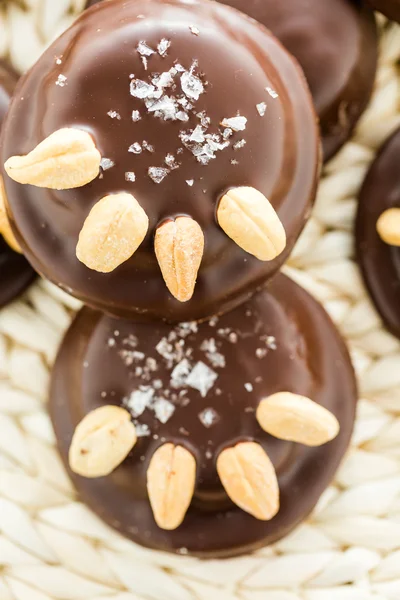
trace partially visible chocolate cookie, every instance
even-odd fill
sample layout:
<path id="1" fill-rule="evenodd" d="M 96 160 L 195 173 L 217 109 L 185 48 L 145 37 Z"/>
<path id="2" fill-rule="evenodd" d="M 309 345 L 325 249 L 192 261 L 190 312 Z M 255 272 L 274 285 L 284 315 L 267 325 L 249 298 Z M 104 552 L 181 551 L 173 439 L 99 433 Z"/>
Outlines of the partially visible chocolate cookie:
<path id="1" fill-rule="evenodd" d="M 355 0 L 219 0 L 222 2 L 243 11 L 270 29 L 301 64 L 309 84 L 320 121 L 325 161 L 332 157 L 350 137 L 357 122 L 364 110 L 370 98 L 376 73 L 378 41 L 377 30 L 373 12 L 363 2 Z M 399 6 L 400 2 L 392 2 Z"/>
<path id="2" fill-rule="evenodd" d="M 86 473 L 85 477 L 71 473 L 80 496 L 101 518 L 137 543 L 153 548 L 208 557 L 232 556 L 250 551 L 281 538 L 308 515 L 333 476 L 347 448 L 353 427 L 357 394 L 354 374 L 346 347 L 323 308 L 302 289 L 281 274 L 264 290 L 234 311 L 200 324 L 186 322 L 175 327 L 160 323 L 138 324 L 105 316 L 86 308 L 78 314 L 63 343 L 52 376 L 50 410 L 61 454 L 68 466 L 68 452 L 75 472 Z M 173 448 L 178 449 L 174 466 L 161 468 L 160 456 Z M 310 398 L 300 400 L 301 411 L 293 421 L 292 402 L 299 395 Z M 164 481 L 170 467 L 179 482 L 175 490 Z M 109 467 L 110 453 L 118 453 L 114 472 Z M 112 417 L 114 425 L 107 425 L 107 415 Z M 121 406 L 129 412 L 120 418 Z M 184 511 L 177 514 L 184 499 Z M 96 439 L 100 446 L 96 456 Z M 130 413 L 135 430 L 129 422 Z"/>
<path id="3" fill-rule="evenodd" d="M 0 232 L 0 307 L 5 305 L 21 293 L 32 281 L 35 275 L 33 270 L 23 256 L 13 251 L 4 240 Z M 7 112 L 10 100 L 18 80 L 18 76 L 6 62 L 0 60 L 0 127 Z"/>
<path id="4" fill-rule="evenodd" d="M 394 212 L 386 213 L 389 219 L 382 222 L 385 229 L 392 228 L 393 217 L 396 221 L 396 213 L 400 211 L 400 171 L 399 167 L 400 145 L 400 128 L 382 146 L 367 175 L 360 194 L 358 212 L 356 222 L 356 244 L 357 258 L 360 265 L 365 282 L 376 307 L 388 329 L 395 335 L 400 338 L 400 248 L 396 240 L 396 230 L 392 236 L 387 236 L 387 242 L 383 241 L 377 230 L 378 221 L 388 209 L 398 209 Z M 400 243 L 400 221 L 397 227 L 397 233 Z"/>
<path id="5" fill-rule="evenodd" d="M 388 18 L 395 21 L 400 22 L 400 0 L 367 0 L 372 7 L 376 10 L 381 12 Z"/>

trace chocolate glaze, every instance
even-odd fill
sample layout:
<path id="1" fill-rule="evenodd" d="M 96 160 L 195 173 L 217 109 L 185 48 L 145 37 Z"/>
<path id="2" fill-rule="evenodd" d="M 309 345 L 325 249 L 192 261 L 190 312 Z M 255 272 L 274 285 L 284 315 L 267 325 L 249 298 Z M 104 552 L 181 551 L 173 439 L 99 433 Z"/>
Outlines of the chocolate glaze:
<path id="1" fill-rule="evenodd" d="M 14 252 L 6 243 L 0 233 L 0 307 L 5 305 L 17 296 L 30 284 L 34 277 L 34 272 L 23 256 Z M 8 64 L 0 61 L 0 127 L 7 112 L 8 107 L 18 79 L 18 75 L 14 72 Z"/>
<path id="2" fill-rule="evenodd" d="M 376 230 L 376 224 L 379 217 L 385 210 L 394 207 L 400 207 L 400 176 L 398 163 L 400 152 L 400 128 L 384 143 L 367 175 L 360 194 L 358 212 L 356 220 L 356 248 L 357 258 L 367 287 L 378 311 L 388 329 L 395 335 L 400 338 L 400 248 L 389 245 L 382 241 Z"/>
<path id="3" fill-rule="evenodd" d="M 378 43 L 377 29 L 373 13 L 364 3 L 357 0 L 287 0 L 280 2 L 273 0 L 218 0 L 242 11 L 267 27 L 300 62 L 309 84 L 320 121 L 325 161 L 331 158 L 350 137 L 371 96 L 376 72 Z M 383 7 L 382 11 L 396 10 L 392 18 L 400 18 L 400 0 L 370 2 Z M 90 6 L 100 1 L 96 0 L 87 5 Z"/>
<path id="4" fill-rule="evenodd" d="M 400 22 L 400 0 L 368 0 L 369 4 L 376 10 L 381 12 L 390 19 Z"/>
<path id="5" fill-rule="evenodd" d="M 287 0 L 279 2 L 275 0 L 219 0 L 224 3 L 243 11 L 270 29 L 284 45 L 299 61 L 309 83 L 320 122 L 325 161 L 331 158 L 350 137 L 371 96 L 377 67 L 378 36 L 375 20 L 372 12 L 363 2 L 350 0 Z"/>
<path id="6" fill-rule="evenodd" d="M 281 267 L 306 221 L 314 197 L 319 166 L 319 151 L 316 120 L 303 76 L 294 60 L 265 29 L 238 12 L 217 3 L 173 0 L 112 0 L 86 11 L 70 29 L 48 49 L 22 81 L 11 107 L 3 135 L 2 164 L 11 155 L 27 153 L 52 132 L 62 127 L 82 127 L 90 132 L 102 154 L 117 164 L 84 188 L 61 192 L 20 185 L 5 177 L 15 233 L 31 262 L 40 273 L 92 306 L 117 315 L 146 319 L 165 318 L 176 321 L 201 318 L 230 309 L 242 302 Z M 189 123 L 161 120 L 147 113 L 142 101 L 129 94 L 130 73 L 145 79 L 151 73 L 168 71 L 178 59 L 186 69 L 191 67 L 193 59 L 199 59 L 198 70 L 208 84 L 195 105 L 196 112 L 205 110 L 212 120 L 210 131 L 216 132 L 222 118 L 236 116 L 238 111 L 248 119 L 246 130 L 232 135 L 232 142 L 247 139 L 244 148 L 235 151 L 232 144 L 206 166 L 199 164 L 190 151 L 176 152 L 182 145 L 178 134 L 199 124 L 199 119 L 191 113 Z M 90 270 L 76 259 L 75 250 L 79 232 L 90 209 L 102 196 L 122 190 L 132 192 L 149 215 L 150 227 L 146 239 L 134 256 L 112 273 L 105 275 Z M 274 205 L 287 232 L 288 241 L 286 251 L 274 261 L 263 263 L 241 250 L 216 224 L 215 213 L 218 200 L 229 187 L 249 185 L 261 190 Z M 153 240 L 155 227 L 166 218 L 186 213 L 198 221 L 205 233 L 205 252 L 193 299 L 187 303 L 180 303 L 171 296 L 164 283 L 154 253 Z M 167 56 L 151 55 L 146 72 L 136 48 L 141 39 L 154 49 L 163 37 L 172 41 Z M 156 185 L 147 174 L 148 167 L 161 165 L 169 152 L 182 164 Z M 153 145 L 156 152 L 143 151 L 139 156 L 128 152 L 129 145 L 144 140 Z M 136 183 L 124 181 L 128 170 L 136 172 Z M 265 117 L 259 115 L 255 105 L 266 102 Z M 140 110 L 141 121 L 132 123 L 132 110 Z M 65 85 L 56 85 L 60 73 L 66 77 Z M 108 111 L 116 111 L 122 119 L 109 117 Z M 188 26 L 197 27 L 200 33 L 196 36 Z"/>
<path id="7" fill-rule="evenodd" d="M 90 411 L 105 404 L 119 404 L 141 385 L 157 387 L 155 394 L 168 399 L 175 405 L 175 411 L 167 422 L 163 425 L 148 408 L 134 423 L 148 426 L 151 436 L 139 438 L 131 454 L 111 475 L 97 479 L 86 479 L 70 473 L 82 498 L 105 521 L 136 542 L 148 547 L 177 552 L 184 547 L 192 554 L 207 557 L 231 556 L 256 549 L 285 535 L 307 516 L 332 478 L 348 445 L 354 421 L 356 390 L 354 375 L 345 345 L 323 308 L 303 290 L 284 276 L 278 275 L 268 288 L 256 295 L 247 303 L 214 321 L 200 323 L 195 331 L 184 337 L 177 327 L 164 324 L 139 324 L 115 319 L 87 309 L 79 313 L 63 342 L 52 376 L 50 410 L 61 454 L 66 464 L 73 431 L 80 420 Z M 261 522 L 234 506 L 223 490 L 215 470 L 216 457 L 222 449 L 244 440 L 257 440 L 270 456 L 278 473 L 282 505 L 277 516 L 271 522 Z M 182 525 L 172 533 L 159 529 L 154 522 L 146 491 L 146 473 L 152 454 L 164 441 L 172 441 L 188 448 L 196 457 L 198 468 L 196 489 L 194 499 Z M 288 391 L 307 395 L 333 412 L 340 421 L 341 431 L 335 440 L 317 449 L 275 439 L 261 430 L 257 423 L 254 411 L 262 398 L 278 391 Z M 169 365 L 155 349 L 160 341 L 178 331 L 175 343 L 184 343 L 183 354 L 189 349 L 191 366 L 202 360 L 219 375 L 205 397 L 190 387 L 174 389 L 170 384 L 171 372 L 181 357 L 177 357 Z M 206 353 L 212 339 L 226 362 L 225 367 L 215 367 Z M 207 429 L 198 415 L 209 407 L 217 412 L 214 424 Z M 145 358 L 135 358 L 131 351 L 144 352 Z M 214 348 L 210 358 L 217 360 Z M 144 367 L 142 375 L 137 367 Z"/>

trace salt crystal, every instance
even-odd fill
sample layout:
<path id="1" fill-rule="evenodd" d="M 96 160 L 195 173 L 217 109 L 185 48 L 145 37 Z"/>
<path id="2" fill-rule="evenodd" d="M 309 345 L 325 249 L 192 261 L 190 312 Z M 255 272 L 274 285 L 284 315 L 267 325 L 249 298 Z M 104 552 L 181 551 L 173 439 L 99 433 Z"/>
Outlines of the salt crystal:
<path id="1" fill-rule="evenodd" d="M 160 56 L 164 57 L 166 55 L 169 48 L 171 44 L 171 41 L 166 39 L 167 38 L 162 38 L 157 47 L 158 52 Z"/>
<path id="2" fill-rule="evenodd" d="M 185 70 L 181 77 L 181 83 L 182 91 L 189 97 L 195 99 L 193 100 L 198 100 L 200 96 L 204 91 L 204 86 L 200 79 L 191 73 Z"/>
<path id="3" fill-rule="evenodd" d="M 139 390 L 135 390 L 128 398 L 124 398 L 123 403 L 130 411 L 134 417 L 138 417 L 150 406 L 154 396 L 154 391 L 151 387 L 141 386 Z"/>
<path id="4" fill-rule="evenodd" d="M 264 116 L 266 112 L 267 106 L 265 102 L 262 102 L 258 104 L 257 103 L 256 108 L 260 116 L 262 117 Z"/>
<path id="5" fill-rule="evenodd" d="M 175 410 L 175 406 L 167 400 L 163 398 L 158 398 L 155 402 L 153 407 L 156 417 L 160 422 L 164 424 L 170 419 L 173 414 Z"/>
<path id="6" fill-rule="evenodd" d="M 211 121 L 210 117 L 208 117 L 205 111 L 202 111 L 196 114 L 196 115 L 200 120 L 202 126 L 207 129 L 211 122 Z"/>
<path id="7" fill-rule="evenodd" d="M 131 333 L 123 340 L 123 344 L 132 348 L 136 348 L 138 344 L 138 338 L 134 335 Z M 119 334 L 119 332 L 114 332 L 114 334 L 117 338 Z"/>
<path id="8" fill-rule="evenodd" d="M 183 122 L 187 122 L 189 120 L 189 116 L 186 112 L 182 111 L 178 111 L 176 114 L 176 118 L 181 121 Z"/>
<path id="9" fill-rule="evenodd" d="M 110 118 L 114 119 L 121 120 L 121 116 L 118 112 L 114 110 L 109 110 L 107 114 Z"/>
<path id="10" fill-rule="evenodd" d="M 66 75 L 60 74 L 57 79 L 56 81 L 56 85 L 60 87 L 64 87 L 66 85 L 67 77 L 65 76 Z"/>
<path id="11" fill-rule="evenodd" d="M 133 79 L 130 84 L 130 92 L 132 96 L 141 99 L 150 98 L 154 93 L 156 91 L 154 86 L 143 81 L 137 79 Z"/>
<path id="12" fill-rule="evenodd" d="M 115 162 L 108 158 L 103 157 L 100 162 L 100 167 L 101 167 L 103 171 L 105 171 L 115 166 Z"/>
<path id="13" fill-rule="evenodd" d="M 196 27 L 192 25 L 190 25 L 189 28 L 192 34 L 198 36 L 200 32 L 200 30 Z"/>
<path id="14" fill-rule="evenodd" d="M 235 159 L 231 159 L 231 164 L 235 166 L 239 164 L 239 162 Z"/>
<path id="15" fill-rule="evenodd" d="M 198 329 L 198 325 L 195 321 L 191 321 L 189 322 L 183 322 L 178 325 L 175 329 L 176 332 L 179 337 L 184 338 L 191 334 L 192 333 L 197 333 Z"/>
<path id="16" fill-rule="evenodd" d="M 247 118 L 239 115 L 238 116 L 229 118 L 224 118 L 221 124 L 223 127 L 227 127 L 232 129 L 234 131 L 242 131 L 246 129 Z"/>
<path id="17" fill-rule="evenodd" d="M 135 428 L 137 437 L 143 437 L 150 436 L 150 430 L 148 425 L 146 424 L 135 423 Z"/>
<path id="18" fill-rule="evenodd" d="M 264 348 L 257 348 L 255 353 L 257 358 L 259 358 L 260 359 L 265 357 L 267 353 L 267 350 Z"/>
<path id="19" fill-rule="evenodd" d="M 203 128 L 199 125 L 197 125 L 195 129 L 193 131 L 188 141 L 192 141 L 200 143 L 204 141 L 204 133 Z"/>
<path id="20" fill-rule="evenodd" d="M 192 179 L 190 180 L 186 180 L 187 185 L 190 187 L 192 187 L 194 183 L 194 180 Z"/>
<path id="21" fill-rule="evenodd" d="M 225 128 L 223 132 L 223 138 L 226 139 L 227 139 L 233 135 L 233 130 L 229 128 Z"/>
<path id="22" fill-rule="evenodd" d="M 171 154 L 167 154 L 164 160 L 164 161 L 171 170 L 173 170 L 179 168 L 179 166 L 176 162 L 175 157 Z"/>
<path id="23" fill-rule="evenodd" d="M 141 120 L 141 116 L 139 111 L 137 110 L 133 110 L 132 113 L 132 120 L 133 122 L 137 122 L 137 121 Z"/>
<path id="24" fill-rule="evenodd" d="M 270 87 L 267 87 L 265 88 L 268 93 L 271 97 L 275 99 L 279 97 L 278 93 Z"/>
<path id="25" fill-rule="evenodd" d="M 187 70 L 179 63 L 175 63 L 174 66 L 178 73 L 179 72 L 184 72 Z"/>
<path id="26" fill-rule="evenodd" d="M 142 147 L 149 152 L 154 153 L 154 147 L 145 140 L 142 143 Z"/>
<path id="27" fill-rule="evenodd" d="M 164 178 L 168 175 L 169 171 L 169 169 L 162 167 L 149 167 L 148 171 L 148 175 L 152 180 L 154 183 L 158 184 L 162 182 Z"/>
<path id="28" fill-rule="evenodd" d="M 276 338 L 273 336 L 267 336 L 265 341 L 268 348 L 272 350 L 276 350 L 277 348 Z"/>
<path id="29" fill-rule="evenodd" d="M 139 154 L 142 152 L 142 148 L 140 144 L 138 142 L 134 142 L 129 148 L 128 150 L 130 153 Z"/>
<path id="30" fill-rule="evenodd" d="M 206 428 L 210 428 L 218 422 L 220 418 L 217 412 L 212 408 L 205 408 L 198 416 L 201 422 Z"/>
<path id="31" fill-rule="evenodd" d="M 226 365 L 226 360 L 224 356 L 219 352 L 208 352 L 206 355 L 209 361 L 214 368 L 224 368 Z"/>
<path id="32" fill-rule="evenodd" d="M 155 349 L 164 359 L 169 360 L 173 359 L 174 356 L 173 351 L 173 346 L 169 343 L 168 342 L 166 338 L 164 336 L 157 345 Z"/>
<path id="33" fill-rule="evenodd" d="M 250 383 L 245 383 L 244 386 L 246 390 L 247 391 L 249 392 L 253 391 L 253 385 Z"/>
<path id="34" fill-rule="evenodd" d="M 165 120 L 176 120 L 177 108 L 176 101 L 172 97 L 164 95 L 163 97 L 148 107 L 148 112 L 154 112 L 155 116 L 163 118 Z"/>
<path id="35" fill-rule="evenodd" d="M 150 56 L 155 53 L 155 51 L 147 45 L 145 41 L 140 41 L 137 46 L 137 50 L 140 55 L 145 56 Z"/>
<path id="36" fill-rule="evenodd" d="M 241 149 L 245 146 L 246 142 L 246 140 L 245 139 L 241 139 L 233 144 L 233 149 L 236 150 Z"/>
<path id="37" fill-rule="evenodd" d="M 219 375 L 216 373 L 205 364 L 201 361 L 199 361 L 192 370 L 186 381 L 186 384 L 194 389 L 197 389 L 200 393 L 202 397 L 206 397 L 207 393 L 213 386 L 215 382 Z"/>
<path id="38" fill-rule="evenodd" d="M 62 63 L 62 61 L 61 57 L 57 57 L 56 56 L 55 61 L 57 65 L 61 65 Z"/>
<path id="39" fill-rule="evenodd" d="M 235 332 L 231 332 L 230 334 L 229 332 L 228 339 L 229 341 L 234 344 L 237 343 L 238 339 L 238 337 L 236 333 Z"/>
<path id="40" fill-rule="evenodd" d="M 188 360 L 186 358 L 179 362 L 173 370 L 171 374 L 171 385 L 175 388 L 181 387 L 186 385 L 186 381 L 191 371 L 191 366 Z"/>
<path id="41" fill-rule="evenodd" d="M 135 182 L 136 178 L 136 176 L 134 172 L 125 172 L 125 180 L 129 182 Z"/>
<path id="42" fill-rule="evenodd" d="M 146 57 L 145 56 L 141 56 L 142 63 L 145 70 L 149 69 L 148 68 L 148 61 Z"/>

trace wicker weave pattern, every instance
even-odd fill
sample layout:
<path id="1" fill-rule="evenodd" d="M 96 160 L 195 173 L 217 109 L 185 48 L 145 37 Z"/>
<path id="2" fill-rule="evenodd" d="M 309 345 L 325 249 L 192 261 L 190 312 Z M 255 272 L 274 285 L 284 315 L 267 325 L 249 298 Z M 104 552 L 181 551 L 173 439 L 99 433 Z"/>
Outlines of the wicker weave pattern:
<path id="1" fill-rule="evenodd" d="M 352 224 L 356 208 L 356 194 L 376 148 L 400 123 L 400 81 L 395 66 L 400 57 L 400 28 L 382 22 L 381 57 L 376 92 L 354 138 L 325 170 L 314 213 L 285 270 L 324 304 L 348 341 L 359 377 L 362 396 L 352 448 L 333 485 L 326 491 L 311 519 L 283 541 L 252 556 L 226 561 L 202 561 L 144 550 L 113 533 L 77 500 L 57 455 L 45 403 L 49 372 L 61 338 L 79 304 L 45 281 L 38 282 L 23 298 L 0 312 L 0 600 L 393 600 L 400 599 L 400 344 L 381 327 L 380 321 L 365 293 L 356 264 L 352 260 L 353 249 Z M 24 12 L 23 2 L 0 4 L 0 55 L 9 53 L 18 70 L 25 70 L 40 53 L 51 35 L 64 29 L 82 7 L 82 0 L 26 0 Z"/>

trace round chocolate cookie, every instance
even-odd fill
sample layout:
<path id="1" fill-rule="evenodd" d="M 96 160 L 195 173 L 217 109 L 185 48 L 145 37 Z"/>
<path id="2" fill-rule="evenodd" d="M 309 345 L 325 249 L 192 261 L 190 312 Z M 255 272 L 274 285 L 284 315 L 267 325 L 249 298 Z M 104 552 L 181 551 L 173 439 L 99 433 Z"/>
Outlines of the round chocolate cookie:
<path id="1" fill-rule="evenodd" d="M 358 212 L 356 222 L 356 246 L 357 258 L 367 287 L 376 307 L 388 329 L 396 336 L 400 338 L 400 247 L 383 242 L 377 230 L 377 221 L 386 210 L 394 208 L 400 209 L 400 175 L 398 165 L 398 159 L 400 151 L 400 128 L 384 143 L 368 173 L 360 194 Z"/>
<path id="2" fill-rule="evenodd" d="M 381 12 L 387 17 L 395 21 L 400 22 L 400 0 L 368 0 L 369 4 L 376 10 Z"/>
<path id="3" fill-rule="evenodd" d="M 148 547 L 209 557 L 231 556 L 250 551 L 281 538 L 307 516 L 332 478 L 347 448 L 353 427 L 357 394 L 354 375 L 345 345 L 323 308 L 302 289 L 284 276 L 278 275 L 268 287 L 242 306 L 223 316 L 200 324 L 186 323 L 175 326 L 164 324 L 138 324 L 105 316 L 86 308 L 79 314 L 65 337 L 52 376 L 50 410 L 61 454 L 66 464 L 72 437 L 79 422 L 90 412 L 106 405 L 125 406 L 130 412 L 136 427 L 137 443 L 127 458 L 108 476 L 91 479 L 71 474 L 82 499 L 105 521 L 136 542 Z M 280 509 L 271 521 L 258 520 L 237 506 L 228 498 L 217 473 L 218 457 L 223 451 L 240 443 L 253 441 L 268 455 L 276 472 L 280 490 Z M 156 526 L 146 489 L 146 474 L 157 450 L 170 442 L 186 449 L 196 459 L 197 473 L 192 501 L 181 525 L 171 532 Z M 340 425 L 340 433 L 329 443 L 316 448 L 275 438 L 260 428 L 256 411 L 263 399 L 283 391 L 305 395 L 334 414 Z"/>
<path id="4" fill-rule="evenodd" d="M 4 240 L 0 232 L 0 307 L 5 305 L 21 293 L 32 281 L 35 275 L 33 270 L 23 256 L 13 251 Z M 0 61 L 0 127 L 7 112 L 8 107 L 18 79 L 18 75 L 14 72 L 8 64 Z"/>
<path id="5" fill-rule="evenodd" d="M 3 131 L 2 164 L 15 155 L 26 155 L 45 139 L 47 145 L 26 158 L 10 160 L 8 172 L 25 185 L 4 176 L 14 231 L 31 263 L 43 275 L 93 307 L 118 316 L 179 321 L 204 318 L 230 309 L 242 302 L 277 271 L 287 257 L 307 219 L 315 193 L 320 164 L 316 117 L 304 77 L 296 62 L 264 27 L 231 8 L 212 2 L 168 0 L 112 0 L 86 12 L 45 53 L 22 80 Z M 48 151 L 61 158 L 57 178 L 65 174 L 70 159 L 60 151 L 60 143 L 67 144 L 77 172 L 85 162 L 74 157 L 75 149 L 86 148 L 84 158 L 92 162 L 101 155 L 100 169 L 87 179 L 90 183 L 61 191 L 47 188 L 64 184 L 48 174 Z M 115 237 L 117 245 L 131 248 L 117 267 L 108 260 L 115 251 Z M 247 248 L 259 242 L 273 252 L 261 255 Z M 138 238 L 133 255 L 131 243 L 137 232 Z M 277 227 L 279 249 L 274 247 Z M 107 250 L 97 241 L 103 236 Z M 125 217 L 133 226 L 125 228 Z"/>
<path id="6" fill-rule="evenodd" d="M 267 27 L 299 61 L 309 83 L 320 122 L 325 161 L 331 158 L 350 137 L 371 96 L 376 72 L 378 44 L 377 30 L 373 13 L 363 2 L 350 0 L 295 0 L 279 2 L 275 0 L 219 0 L 224 3 L 243 11 Z"/>

